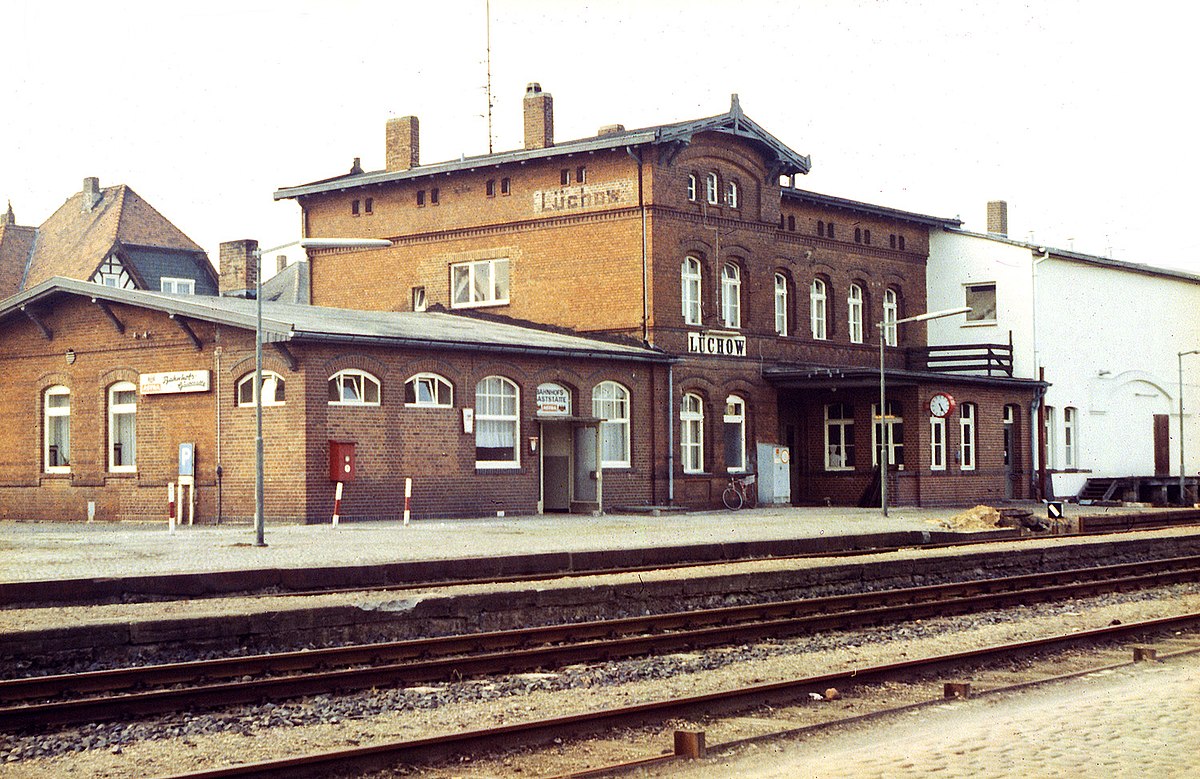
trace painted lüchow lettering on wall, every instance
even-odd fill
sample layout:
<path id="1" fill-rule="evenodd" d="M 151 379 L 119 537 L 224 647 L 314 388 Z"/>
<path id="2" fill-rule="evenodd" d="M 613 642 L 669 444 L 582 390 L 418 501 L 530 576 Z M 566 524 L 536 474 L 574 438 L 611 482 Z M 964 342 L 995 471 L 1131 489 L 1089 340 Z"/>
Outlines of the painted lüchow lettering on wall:
<path id="1" fill-rule="evenodd" d="M 536 213 L 569 211 L 601 206 L 628 204 L 633 202 L 634 184 L 629 179 L 621 181 L 582 185 L 548 190 L 539 190 L 534 193 L 534 209 Z"/>

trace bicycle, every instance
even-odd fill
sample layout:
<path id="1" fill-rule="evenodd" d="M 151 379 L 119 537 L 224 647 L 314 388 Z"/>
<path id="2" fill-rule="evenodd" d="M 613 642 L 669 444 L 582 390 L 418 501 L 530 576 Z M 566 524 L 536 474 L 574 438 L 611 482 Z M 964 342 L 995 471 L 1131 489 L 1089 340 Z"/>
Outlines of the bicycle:
<path id="1" fill-rule="evenodd" d="M 747 489 L 754 484 L 756 479 L 755 475 L 751 474 L 743 478 L 731 477 L 728 484 L 722 494 L 722 501 L 729 510 L 737 510 L 748 504 L 753 505 L 756 501 L 752 490 Z"/>

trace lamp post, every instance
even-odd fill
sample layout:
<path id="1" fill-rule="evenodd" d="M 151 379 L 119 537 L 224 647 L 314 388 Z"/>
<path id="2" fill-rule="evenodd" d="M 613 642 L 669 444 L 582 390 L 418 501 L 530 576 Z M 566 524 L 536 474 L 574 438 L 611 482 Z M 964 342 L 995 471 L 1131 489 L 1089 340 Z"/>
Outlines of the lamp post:
<path id="1" fill-rule="evenodd" d="M 264 251 L 254 248 L 256 267 L 256 343 L 255 382 L 254 389 L 256 417 L 256 434 L 255 445 L 256 467 L 255 494 L 255 547 L 265 547 L 264 478 L 264 451 L 262 402 L 263 340 L 262 295 L 262 256 L 297 243 L 293 241 Z M 298 242 L 302 248 L 380 248 L 392 245 L 387 239 L 325 238 L 321 239 L 303 239 Z"/>
<path id="2" fill-rule="evenodd" d="M 1182 360 L 1183 356 L 1200 354 L 1200 349 L 1195 350 L 1177 352 L 1178 368 L 1178 380 L 1179 384 L 1178 391 L 1179 417 L 1179 462 L 1180 474 L 1179 478 L 1180 498 L 1180 505 L 1186 505 L 1186 474 L 1184 458 L 1185 451 L 1184 442 L 1184 414 L 1183 391 L 1183 375 Z"/>
<path id="3" fill-rule="evenodd" d="M 888 517 L 887 478 L 887 468 L 891 450 L 891 428 L 886 422 L 886 373 L 884 356 L 885 352 L 885 330 L 889 327 L 897 327 L 897 333 L 899 324 L 937 319 L 970 312 L 972 307 L 965 306 L 957 308 L 941 310 L 895 320 L 890 322 L 885 320 L 876 324 L 879 334 L 880 380 L 879 382 L 880 398 L 879 408 L 880 440 L 881 445 L 879 455 L 882 516 Z"/>

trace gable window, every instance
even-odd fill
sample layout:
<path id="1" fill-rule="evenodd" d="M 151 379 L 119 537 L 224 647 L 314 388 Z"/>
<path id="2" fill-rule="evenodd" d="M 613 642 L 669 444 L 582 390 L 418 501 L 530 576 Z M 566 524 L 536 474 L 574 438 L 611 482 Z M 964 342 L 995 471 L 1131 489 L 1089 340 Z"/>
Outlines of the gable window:
<path id="1" fill-rule="evenodd" d="M 788 280 L 783 274 L 775 273 L 774 278 L 775 331 L 777 335 L 784 336 L 788 335 Z"/>
<path id="2" fill-rule="evenodd" d="M 452 307 L 459 308 L 505 304 L 509 303 L 509 259 L 500 258 L 456 264 L 451 266 L 451 290 Z"/>
<path id="3" fill-rule="evenodd" d="M 734 181 L 729 181 L 726 185 L 726 198 L 725 196 L 726 205 L 732 208 L 739 208 L 739 191 L 738 184 Z"/>
<path id="4" fill-rule="evenodd" d="M 706 198 L 708 203 L 714 205 L 718 204 L 718 178 L 716 172 L 710 172 L 706 178 Z"/>
<path id="5" fill-rule="evenodd" d="M 136 472 L 136 430 L 137 388 L 132 382 L 120 382 L 110 386 L 108 394 L 108 468 L 110 472 Z"/>
<path id="6" fill-rule="evenodd" d="M 871 407 L 873 420 L 872 433 L 872 467 L 878 467 L 880 460 L 880 453 L 886 448 L 888 452 L 887 462 L 889 466 L 898 466 L 904 464 L 903 452 L 904 448 L 903 423 L 903 418 L 898 411 L 894 402 L 889 400 L 886 404 L 886 413 L 882 420 L 878 414 L 879 404 L 874 402 Z"/>
<path id="7" fill-rule="evenodd" d="M 601 458 L 603 467 L 627 467 L 631 466 L 630 449 L 630 395 L 628 389 L 616 382 L 606 381 L 597 385 L 593 391 L 593 416 L 600 418 Z"/>
<path id="8" fill-rule="evenodd" d="M 511 181 L 509 177 L 505 177 L 501 179 L 500 186 L 500 191 L 502 196 L 506 196 L 511 194 Z"/>
<path id="9" fill-rule="evenodd" d="M 963 403 L 960 407 L 960 470 L 975 470 L 976 466 L 976 408 L 974 403 Z"/>
<path id="10" fill-rule="evenodd" d="M 701 325 L 701 266 L 698 259 L 690 256 L 684 259 L 681 271 L 681 284 L 682 312 L 685 323 L 693 325 Z"/>
<path id="11" fill-rule="evenodd" d="M 721 293 L 722 303 L 722 322 L 725 327 L 732 328 L 740 328 L 740 292 L 741 288 L 740 271 L 737 265 L 728 262 L 722 269 Z"/>
<path id="12" fill-rule="evenodd" d="M 281 406 L 285 404 L 285 381 L 281 375 L 271 371 L 262 371 L 262 406 Z M 255 373 L 251 372 L 238 381 L 237 388 L 238 407 L 255 407 Z"/>
<path id="13" fill-rule="evenodd" d="M 136 285 L 121 261 L 116 254 L 111 254 L 101 264 L 90 280 L 110 288 L 129 289 L 135 289 Z"/>
<path id="14" fill-rule="evenodd" d="M 825 405 L 825 470 L 834 471 L 853 470 L 855 465 L 854 452 L 854 421 L 851 407 L 844 403 L 834 403 Z"/>
<path id="15" fill-rule="evenodd" d="M 883 313 L 883 327 L 885 345 L 893 347 L 897 345 L 897 324 L 899 309 L 897 291 L 889 288 L 884 292 Z"/>
<path id="16" fill-rule="evenodd" d="M 847 301 L 848 325 L 849 335 L 851 343 L 863 343 L 863 288 L 858 284 L 851 284 Z"/>
<path id="17" fill-rule="evenodd" d="M 160 292 L 171 294 L 191 295 L 195 295 L 195 281 L 191 279 L 163 277 L 160 280 Z"/>
<path id="18" fill-rule="evenodd" d="M 728 471 L 733 472 L 745 471 L 747 467 L 746 448 L 745 403 L 743 399 L 734 395 L 729 395 L 726 400 L 723 420 L 724 428 L 725 463 Z"/>
<path id="19" fill-rule="evenodd" d="M 70 473 L 71 452 L 70 447 L 70 413 L 71 407 L 70 388 L 60 385 L 47 388 L 44 395 L 44 470 L 48 473 Z"/>
<path id="20" fill-rule="evenodd" d="M 810 321 L 812 337 L 818 340 L 823 340 L 827 338 L 826 319 L 826 283 L 821 279 L 813 279 L 810 290 Z"/>
<path id="21" fill-rule="evenodd" d="M 370 374 L 356 369 L 347 369 L 339 372 L 330 377 L 328 384 L 328 401 L 330 405 L 380 405 L 381 388 L 379 380 Z"/>
<path id="22" fill-rule="evenodd" d="M 1073 469 L 1078 468 L 1077 416 L 1077 409 L 1073 407 L 1066 407 L 1063 411 L 1063 418 L 1064 468 Z"/>
<path id="23" fill-rule="evenodd" d="M 930 417 L 930 471 L 946 471 L 946 432 L 945 417 Z"/>
<path id="24" fill-rule="evenodd" d="M 694 202 L 697 198 L 697 179 L 695 174 L 689 174 L 687 180 L 687 200 Z"/>
<path id="25" fill-rule="evenodd" d="M 476 387 L 475 406 L 476 467 L 489 467 L 514 468 L 519 467 L 518 434 L 518 386 L 513 382 L 501 376 L 489 376 L 479 382 Z"/>
<path id="26" fill-rule="evenodd" d="M 965 304 L 972 309 L 966 315 L 966 321 L 970 323 L 987 324 L 996 322 L 997 304 L 995 283 L 965 285 Z"/>
<path id="27" fill-rule="evenodd" d="M 453 388 L 450 382 L 440 375 L 431 373 L 418 373 L 408 379 L 405 383 L 405 405 L 413 407 L 451 407 L 453 403 Z"/>
<path id="28" fill-rule="evenodd" d="M 417 312 L 424 312 L 427 308 L 427 303 L 426 290 L 424 286 L 412 287 L 412 311 Z"/>
<path id="29" fill-rule="evenodd" d="M 680 411 L 681 435 L 681 456 L 683 471 L 687 473 L 698 473 L 703 472 L 704 455 L 703 436 L 704 417 L 703 402 L 699 395 L 689 393 L 683 396 Z"/>

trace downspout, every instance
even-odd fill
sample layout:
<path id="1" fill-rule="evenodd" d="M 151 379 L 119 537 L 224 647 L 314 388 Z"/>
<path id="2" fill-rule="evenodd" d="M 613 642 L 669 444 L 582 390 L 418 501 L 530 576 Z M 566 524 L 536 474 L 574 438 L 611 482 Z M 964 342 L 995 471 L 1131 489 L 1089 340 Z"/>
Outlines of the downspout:
<path id="1" fill-rule="evenodd" d="M 1047 389 L 1044 383 L 1039 389 L 1036 398 L 1031 420 L 1036 436 L 1030 436 L 1031 455 L 1037 464 L 1037 499 L 1045 499 L 1047 494 L 1046 485 L 1045 434 L 1044 399 Z M 1039 381 L 1044 381 L 1044 371 L 1040 365 L 1040 354 L 1038 346 L 1037 327 L 1038 311 L 1037 307 L 1038 265 L 1051 257 L 1048 248 L 1038 247 L 1042 253 L 1040 257 L 1035 255 L 1031 262 L 1031 322 L 1033 357 L 1033 372 Z"/>
<path id="2" fill-rule="evenodd" d="M 222 347 L 218 345 L 214 350 L 215 367 L 216 411 L 215 417 L 216 421 L 216 439 L 215 443 L 216 465 L 215 471 L 217 486 L 217 503 L 216 524 L 221 525 L 223 513 L 223 469 L 221 457 L 221 414 L 223 397 L 221 387 L 221 367 Z M 215 329 L 215 339 L 219 341 L 220 329 L 218 325 Z"/>
<path id="3" fill-rule="evenodd" d="M 649 308 L 648 303 L 648 258 L 647 235 L 647 211 L 644 199 L 644 182 L 643 163 L 640 152 L 635 152 L 632 147 L 626 147 L 627 154 L 636 162 L 638 169 L 638 196 L 641 224 L 641 254 L 642 276 L 642 339 L 643 345 L 650 346 L 648 323 Z"/>
<path id="4" fill-rule="evenodd" d="M 668 505 L 674 505 L 674 401 L 673 364 L 668 364 L 668 417 L 667 421 L 668 433 Z"/>

